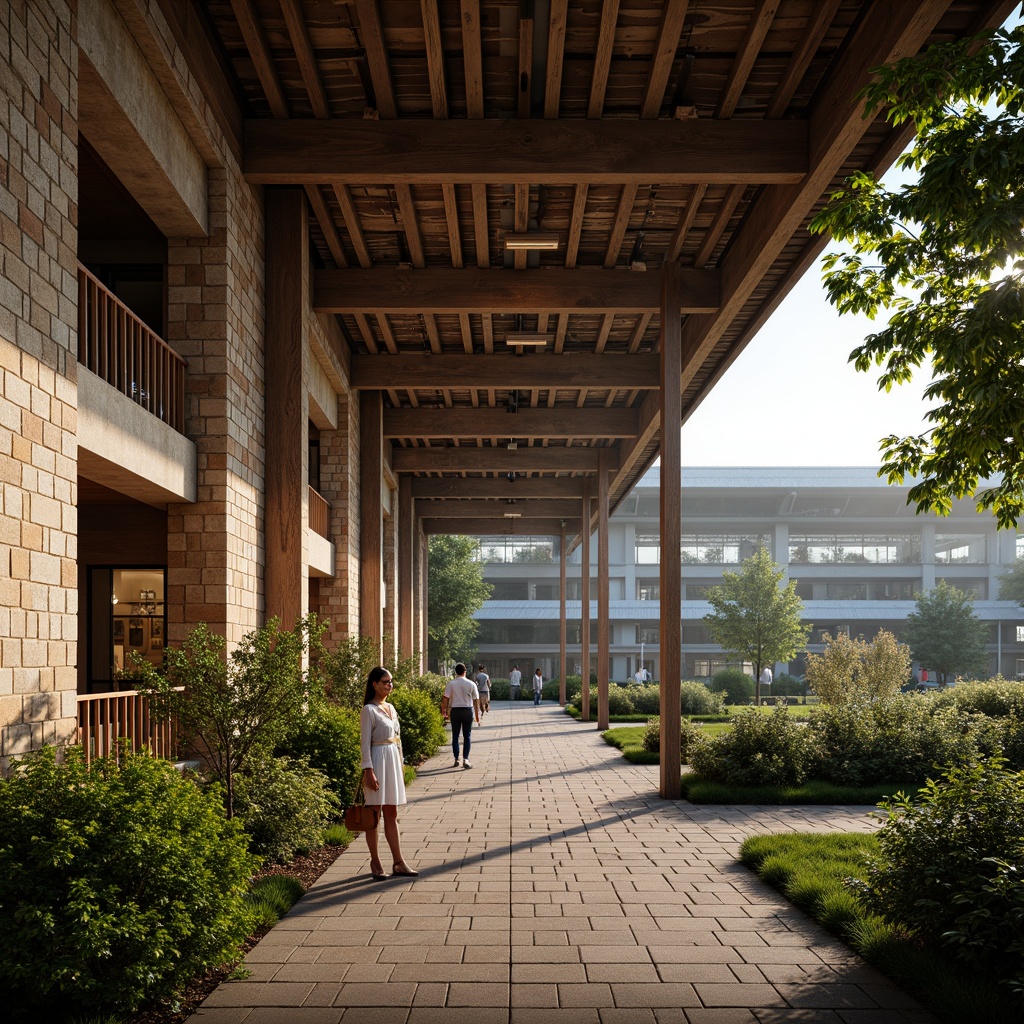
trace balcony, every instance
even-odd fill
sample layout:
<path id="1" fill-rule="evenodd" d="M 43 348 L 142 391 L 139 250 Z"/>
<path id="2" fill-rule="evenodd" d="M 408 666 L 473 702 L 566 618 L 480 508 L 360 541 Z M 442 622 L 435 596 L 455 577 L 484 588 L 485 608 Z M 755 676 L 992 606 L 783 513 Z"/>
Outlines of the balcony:
<path id="1" fill-rule="evenodd" d="M 313 486 L 308 486 L 308 530 L 307 534 L 308 566 L 311 577 L 327 578 L 335 576 L 335 548 L 330 539 L 330 522 L 331 506 Z"/>
<path id="2" fill-rule="evenodd" d="M 179 433 L 185 433 L 185 361 L 80 263 L 78 270 L 79 300 L 79 362 L 118 391 Z"/>
<path id="3" fill-rule="evenodd" d="M 127 749 L 134 753 L 146 750 L 154 756 L 173 760 L 177 753 L 177 730 L 175 722 L 158 722 L 152 714 L 148 696 L 132 690 L 78 696 L 78 731 L 77 742 L 82 745 L 87 762 L 97 757 L 105 757 L 117 752 L 119 740 L 125 740 Z"/>

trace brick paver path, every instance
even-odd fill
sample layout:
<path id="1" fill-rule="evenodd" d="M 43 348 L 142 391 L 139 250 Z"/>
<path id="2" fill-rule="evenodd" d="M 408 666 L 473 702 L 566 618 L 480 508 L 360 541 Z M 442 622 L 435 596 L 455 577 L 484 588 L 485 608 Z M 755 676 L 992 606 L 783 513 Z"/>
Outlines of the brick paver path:
<path id="1" fill-rule="evenodd" d="M 933 1020 L 918 1005 L 758 880 L 734 860 L 740 841 L 750 833 L 868 830 L 867 808 L 698 807 L 657 797 L 657 767 L 631 765 L 600 739 L 593 723 L 576 723 L 551 703 L 540 706 L 498 703 L 473 734 L 472 770 L 453 769 L 449 747 L 422 767 L 400 819 L 404 851 L 420 877 L 372 882 L 365 844 L 360 838 L 246 958 L 251 977 L 222 984 L 190 1020 L 211 1024 L 635 1024 L 751 1024 L 755 1022 L 806 1022 L 816 1024 L 924 1024 Z"/>

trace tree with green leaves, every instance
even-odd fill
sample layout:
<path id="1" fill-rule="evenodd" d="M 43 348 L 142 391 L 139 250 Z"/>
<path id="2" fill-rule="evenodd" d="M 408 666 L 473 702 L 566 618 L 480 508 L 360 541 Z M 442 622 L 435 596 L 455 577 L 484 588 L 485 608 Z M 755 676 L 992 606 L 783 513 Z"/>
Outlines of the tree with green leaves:
<path id="1" fill-rule="evenodd" d="M 892 125 L 914 124 L 917 140 L 898 163 L 919 173 L 919 180 L 890 191 L 868 173 L 856 173 L 815 219 L 811 229 L 828 233 L 853 249 L 825 257 L 825 282 L 830 301 L 842 313 L 891 314 L 886 327 L 868 337 L 849 357 L 859 371 L 884 366 L 878 385 L 886 390 L 910 380 L 914 371 L 931 360 L 933 379 L 923 394 L 936 403 L 927 414 L 929 429 L 917 436 L 883 438 L 883 472 L 893 484 L 919 475 L 908 496 L 919 510 L 947 514 L 954 498 L 975 495 L 979 511 L 991 508 L 1001 526 L 1014 526 L 1024 511 L 1024 404 L 1024 233 L 1024 26 L 930 47 L 925 53 L 875 69 L 875 79 L 863 90 L 868 115 L 883 109 Z"/>
<path id="2" fill-rule="evenodd" d="M 788 662 L 806 643 L 812 626 L 800 623 L 803 603 L 796 593 L 796 581 L 792 580 L 780 588 L 784 572 L 771 558 L 767 550 L 763 547 L 743 562 L 740 573 L 724 572 L 722 585 L 709 589 L 707 598 L 714 611 L 704 617 L 713 640 L 728 652 L 754 664 L 755 700 L 760 705 L 760 677 L 763 667 L 779 661 Z"/>
<path id="3" fill-rule="evenodd" d="M 836 705 L 866 700 L 876 701 L 895 696 L 911 677 L 910 650 L 907 645 L 899 643 L 892 632 L 881 629 L 870 643 L 861 637 L 851 638 L 848 633 L 840 632 L 833 638 L 829 633 L 824 634 L 825 652 L 821 655 L 807 654 L 806 677 L 811 690 L 823 703 Z"/>
<path id="4" fill-rule="evenodd" d="M 945 686 L 951 677 L 984 670 L 987 662 L 987 643 L 989 627 L 974 615 L 972 596 L 942 581 L 933 590 L 916 594 L 917 610 L 909 615 L 903 633 L 904 640 L 909 644 L 914 659 L 936 672 L 940 686 Z"/>
<path id="5" fill-rule="evenodd" d="M 1005 600 L 1012 600 L 1024 606 L 1024 555 L 1018 557 L 1005 574 L 999 578 L 999 598 Z"/>
<path id="6" fill-rule="evenodd" d="M 428 654 L 440 666 L 446 666 L 469 652 L 479 629 L 473 616 L 490 596 L 492 588 L 483 578 L 483 564 L 474 558 L 478 545 L 474 537 L 438 535 L 430 538 L 428 557 Z"/>

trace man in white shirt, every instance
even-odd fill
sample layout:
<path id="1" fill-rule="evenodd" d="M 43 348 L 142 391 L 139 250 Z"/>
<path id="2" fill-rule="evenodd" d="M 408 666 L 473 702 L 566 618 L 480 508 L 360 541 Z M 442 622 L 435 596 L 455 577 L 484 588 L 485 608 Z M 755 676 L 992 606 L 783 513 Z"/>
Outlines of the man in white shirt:
<path id="1" fill-rule="evenodd" d="M 468 758 L 470 752 L 472 727 L 474 719 L 478 725 L 480 721 L 480 696 L 476 683 L 466 677 L 466 666 L 460 663 L 455 666 L 455 677 L 447 684 L 442 700 L 442 714 L 451 719 L 454 767 L 459 768 L 459 740 L 460 730 L 464 738 L 462 767 L 469 770 L 472 766 Z"/>
<path id="2" fill-rule="evenodd" d="M 770 696 L 770 687 L 773 680 L 772 670 L 766 664 L 759 678 L 760 686 L 767 688 L 767 695 Z"/>
<path id="3" fill-rule="evenodd" d="M 509 675 L 510 689 L 510 700 L 518 700 L 520 692 L 522 674 L 516 664 L 513 668 Z"/>

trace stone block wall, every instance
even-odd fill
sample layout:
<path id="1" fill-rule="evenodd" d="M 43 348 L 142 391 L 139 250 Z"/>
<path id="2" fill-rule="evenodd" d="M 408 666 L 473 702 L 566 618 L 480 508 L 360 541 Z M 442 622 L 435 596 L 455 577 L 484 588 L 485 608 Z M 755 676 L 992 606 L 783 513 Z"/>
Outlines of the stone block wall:
<path id="1" fill-rule="evenodd" d="M 71 738 L 76 724 L 77 599 L 77 442 L 77 30 L 74 4 L 58 0 L 0 3 L 0 121 L 6 128 L 0 139 L 0 490 L 0 769 L 29 749 Z"/>

